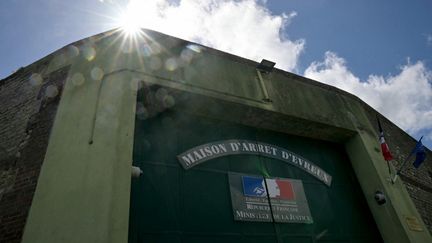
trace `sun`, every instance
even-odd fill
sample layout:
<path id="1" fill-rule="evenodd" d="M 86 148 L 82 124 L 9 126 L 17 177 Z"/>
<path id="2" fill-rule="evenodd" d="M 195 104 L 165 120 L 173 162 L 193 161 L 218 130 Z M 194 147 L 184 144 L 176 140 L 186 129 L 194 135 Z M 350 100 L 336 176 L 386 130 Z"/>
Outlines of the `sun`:
<path id="1" fill-rule="evenodd" d="M 142 9 L 141 6 L 135 6 L 134 2 L 132 0 L 127 6 L 120 16 L 119 23 L 121 29 L 128 35 L 135 35 L 139 33 L 141 28 L 142 28 L 145 20 L 143 18 L 143 13 L 138 10 Z"/>
<path id="2" fill-rule="evenodd" d="M 140 33 L 142 28 L 159 29 L 166 29 L 167 25 L 162 13 L 170 6 L 165 0 L 129 0 L 127 5 L 120 13 L 117 23 L 126 34 L 131 35 L 136 35 Z"/>
<path id="3" fill-rule="evenodd" d="M 138 33 L 142 27 L 141 22 L 141 21 L 139 18 L 139 16 L 137 16 L 131 11 L 126 11 L 121 15 L 119 23 L 121 29 L 128 35 L 133 35 L 131 36 L 138 34 Z"/>
<path id="4" fill-rule="evenodd" d="M 147 16 L 149 16 L 148 11 L 152 8 L 149 8 L 149 2 L 140 0 L 130 0 L 125 9 L 121 13 L 119 20 L 119 24 L 122 30 L 128 35 L 137 35 L 144 26 L 145 23 L 148 22 Z"/>
<path id="5" fill-rule="evenodd" d="M 121 12 L 119 20 L 119 24 L 121 28 L 126 34 L 131 35 L 137 35 L 141 30 L 143 28 L 157 25 L 158 19 L 158 4 L 161 0 L 130 0 L 127 5 L 125 9 Z"/>

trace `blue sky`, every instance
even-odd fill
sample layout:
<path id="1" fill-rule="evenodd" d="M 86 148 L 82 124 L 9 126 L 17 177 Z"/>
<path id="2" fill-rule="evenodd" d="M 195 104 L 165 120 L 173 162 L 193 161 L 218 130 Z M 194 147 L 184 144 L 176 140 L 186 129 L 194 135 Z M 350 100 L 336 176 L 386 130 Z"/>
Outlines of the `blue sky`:
<path id="1" fill-rule="evenodd" d="M 331 50 L 346 59 L 351 70 L 364 80 L 370 74 L 385 75 L 398 72 L 398 66 L 406 64 L 408 57 L 412 61 L 423 60 L 428 67 L 432 67 L 432 0 L 417 0 L 413 1 L 399 0 L 367 0 L 357 1 L 335 0 L 290 0 L 288 1 L 272 1 L 277 3 L 268 2 L 269 9 L 275 14 L 279 14 L 284 11 L 297 11 L 297 15 L 287 30 L 288 35 L 294 38 L 305 38 L 307 42 L 306 50 L 300 60 L 300 69 L 304 69 L 312 62 L 319 59 L 326 51 Z"/>
<path id="2" fill-rule="evenodd" d="M 279 68 L 341 88 L 358 96 L 416 138 L 424 134 L 427 147 L 432 148 L 432 0 L 405 1 L 401 0 L 364 1 L 330 0 L 266 0 L 244 0 L 240 1 L 222 0 L 178 0 L 174 1 L 154 0 L 79 0 L 72 1 L 47 0 L 1 0 L 0 5 L 0 54 L 0 78 L 4 78 L 20 67 L 25 66 L 72 42 L 119 26 L 129 16 L 141 26 L 193 41 L 257 61 L 263 58 L 275 61 Z"/>

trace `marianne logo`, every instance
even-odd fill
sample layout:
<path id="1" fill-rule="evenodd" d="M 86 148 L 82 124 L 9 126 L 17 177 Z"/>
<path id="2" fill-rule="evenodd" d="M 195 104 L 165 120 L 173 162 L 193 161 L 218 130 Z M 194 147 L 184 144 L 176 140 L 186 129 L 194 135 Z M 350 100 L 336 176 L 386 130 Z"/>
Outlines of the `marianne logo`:
<path id="1" fill-rule="evenodd" d="M 290 181 L 285 179 L 265 179 L 267 184 L 269 198 L 275 198 L 287 200 L 295 200 L 295 195 L 293 187 Z M 242 176 L 243 192 L 245 196 L 254 197 L 267 197 L 266 186 L 263 177 Z"/>
<path id="2" fill-rule="evenodd" d="M 233 209 L 234 219 L 240 221 L 272 222 L 285 223 L 313 223 L 302 181 L 297 179 L 285 178 L 267 178 L 257 175 L 250 175 L 235 173 L 230 173 L 228 178 L 230 185 L 230 190 Z"/>
<path id="3" fill-rule="evenodd" d="M 243 190 L 243 192 L 245 196 L 256 197 L 267 197 L 265 188 L 264 179 L 261 177 L 242 176 Z"/>

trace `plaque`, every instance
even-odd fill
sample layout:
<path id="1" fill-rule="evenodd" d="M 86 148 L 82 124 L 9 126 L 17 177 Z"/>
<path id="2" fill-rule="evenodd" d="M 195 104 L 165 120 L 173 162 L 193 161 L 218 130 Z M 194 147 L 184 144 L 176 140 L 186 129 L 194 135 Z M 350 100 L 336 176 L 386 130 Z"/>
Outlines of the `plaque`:
<path id="1" fill-rule="evenodd" d="M 234 219 L 238 221 L 272 222 L 283 223 L 305 223 L 309 224 L 313 223 L 308 204 L 304 191 L 302 181 L 288 178 L 265 178 L 261 176 L 230 173 L 229 180 Z"/>

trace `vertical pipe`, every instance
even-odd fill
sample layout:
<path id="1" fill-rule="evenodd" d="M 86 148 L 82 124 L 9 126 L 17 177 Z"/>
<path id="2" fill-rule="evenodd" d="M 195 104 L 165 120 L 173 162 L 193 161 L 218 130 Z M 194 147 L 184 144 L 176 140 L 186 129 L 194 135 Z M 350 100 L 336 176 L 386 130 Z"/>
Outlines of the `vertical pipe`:
<path id="1" fill-rule="evenodd" d="M 263 92 L 264 97 L 263 100 L 267 102 L 271 102 L 271 99 L 269 97 L 268 92 L 266 88 L 265 84 L 260 71 L 257 69 L 256 71 L 257 73 L 260 85 Z"/>

